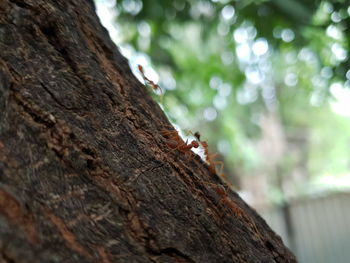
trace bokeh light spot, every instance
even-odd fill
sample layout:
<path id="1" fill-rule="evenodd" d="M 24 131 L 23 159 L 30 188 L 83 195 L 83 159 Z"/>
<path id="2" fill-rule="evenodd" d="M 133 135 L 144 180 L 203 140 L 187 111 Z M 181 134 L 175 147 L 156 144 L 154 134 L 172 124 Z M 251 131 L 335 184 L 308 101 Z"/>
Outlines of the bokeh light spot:
<path id="1" fill-rule="evenodd" d="M 235 10 L 233 6 L 231 5 L 227 5 L 222 9 L 221 14 L 223 18 L 223 19 L 228 20 L 232 19 L 235 14 Z"/>
<path id="2" fill-rule="evenodd" d="M 207 107 L 209 108 L 205 108 L 203 112 L 203 116 L 206 120 L 211 121 L 215 120 L 217 117 L 217 111 L 212 107 Z"/>
<path id="3" fill-rule="evenodd" d="M 255 55 L 260 56 L 265 55 L 267 53 L 268 49 L 268 43 L 266 39 L 264 38 L 258 38 L 254 43 L 252 47 L 252 49 Z"/>
<path id="4" fill-rule="evenodd" d="M 281 33 L 281 37 L 284 42 L 290 42 L 294 40 L 295 36 L 294 32 L 290 29 L 283 29 Z"/>

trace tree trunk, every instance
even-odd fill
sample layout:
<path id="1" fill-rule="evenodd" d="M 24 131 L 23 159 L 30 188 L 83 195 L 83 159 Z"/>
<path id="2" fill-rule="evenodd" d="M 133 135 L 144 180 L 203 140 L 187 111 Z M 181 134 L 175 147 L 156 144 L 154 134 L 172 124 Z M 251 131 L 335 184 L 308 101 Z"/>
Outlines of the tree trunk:
<path id="1" fill-rule="evenodd" d="M 82 0 L 0 0 L 0 262 L 239 262 L 295 262 L 294 257 L 260 217 L 233 192 L 223 192 L 217 175 L 211 173 L 199 157 L 191 158 L 176 150 L 171 151 L 160 131 L 173 129 L 158 105 L 151 99 L 145 87 L 138 82 L 129 69 L 127 61 L 122 57 L 99 22 L 91 2 Z"/>

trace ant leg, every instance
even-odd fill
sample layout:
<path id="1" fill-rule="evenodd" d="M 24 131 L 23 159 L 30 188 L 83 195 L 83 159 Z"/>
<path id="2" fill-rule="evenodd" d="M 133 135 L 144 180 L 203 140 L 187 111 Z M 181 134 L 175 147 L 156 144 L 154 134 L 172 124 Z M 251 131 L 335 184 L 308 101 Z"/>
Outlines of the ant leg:
<path id="1" fill-rule="evenodd" d="M 185 130 L 187 137 L 189 135 L 195 137 L 196 139 L 196 137 L 191 130 L 187 129 Z"/>
<path id="2" fill-rule="evenodd" d="M 164 136 L 166 136 L 175 132 L 175 130 L 167 130 L 163 129 L 163 131 L 162 129 L 160 133 Z"/>
<path id="3" fill-rule="evenodd" d="M 224 173 L 221 173 L 220 176 L 221 177 L 223 182 L 231 189 L 235 188 L 233 183 L 231 183 L 229 179 L 228 179 Z"/>
<path id="4" fill-rule="evenodd" d="M 224 163 L 221 161 L 214 161 L 214 163 L 213 161 L 214 165 L 219 165 L 220 167 L 218 174 L 221 176 L 224 166 Z"/>
<path id="5" fill-rule="evenodd" d="M 167 138 L 172 139 L 176 141 L 178 140 L 175 140 L 179 138 L 178 132 L 175 130 L 163 130 L 159 133 L 161 133 L 163 137 L 169 137 Z"/>
<path id="6" fill-rule="evenodd" d="M 210 165 L 214 164 L 214 160 L 216 157 L 217 155 L 218 157 L 218 153 L 215 153 L 207 155 L 206 160 L 209 164 Z"/>
<path id="7" fill-rule="evenodd" d="M 187 153 L 188 154 L 189 154 L 188 160 L 189 159 L 191 162 L 195 157 L 195 153 L 194 153 L 190 150 L 186 152 L 185 153 L 185 157 Z"/>
<path id="8" fill-rule="evenodd" d="M 187 140 L 186 143 L 182 143 L 184 142 L 179 143 L 176 141 L 172 140 L 168 140 L 167 144 L 170 149 L 168 152 L 172 152 L 177 150 L 181 150 L 181 148 L 187 145 Z"/>

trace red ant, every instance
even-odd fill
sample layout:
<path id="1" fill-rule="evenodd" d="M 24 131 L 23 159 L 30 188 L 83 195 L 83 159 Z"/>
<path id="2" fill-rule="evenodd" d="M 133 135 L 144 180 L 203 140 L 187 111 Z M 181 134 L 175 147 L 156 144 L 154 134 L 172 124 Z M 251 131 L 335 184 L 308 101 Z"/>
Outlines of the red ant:
<path id="1" fill-rule="evenodd" d="M 258 236 L 260 240 L 262 236 L 255 223 L 249 216 L 244 213 L 243 209 L 238 206 L 234 201 L 230 199 L 225 188 L 221 185 L 217 185 L 212 183 L 206 182 L 206 184 L 208 184 L 213 185 L 216 192 L 221 198 L 219 202 L 223 202 L 226 206 L 230 208 L 237 217 L 244 219 L 248 222 L 249 222 L 252 227 L 253 230 Z"/>
<path id="2" fill-rule="evenodd" d="M 230 183 L 224 173 L 222 172 L 224 168 L 224 163 L 221 161 L 215 161 L 214 159 L 216 158 L 218 154 L 217 153 L 211 154 L 209 154 L 208 143 L 205 141 L 201 141 L 200 138 L 200 134 L 199 132 L 195 132 L 193 135 L 198 141 L 201 145 L 204 151 L 205 160 L 208 164 L 208 168 L 211 173 L 216 174 L 216 166 L 219 165 L 220 167 L 218 175 L 219 175 L 226 184 L 232 188 L 233 187 L 232 183 Z"/>
<path id="3" fill-rule="evenodd" d="M 198 148 L 199 146 L 199 142 L 195 141 L 195 140 L 188 144 L 188 140 L 187 139 L 185 143 L 179 135 L 177 131 L 162 130 L 161 133 L 163 137 L 167 138 L 166 145 L 173 150 L 178 150 L 186 154 L 191 154 L 191 156 L 194 156 L 192 152 L 191 151 L 192 148 Z"/>
<path id="4" fill-rule="evenodd" d="M 219 154 L 215 153 L 213 154 L 209 154 L 208 144 L 207 141 L 201 141 L 200 138 L 200 134 L 199 132 L 195 132 L 193 135 L 198 141 L 201 145 L 204 151 L 205 161 L 208 163 L 209 169 L 210 172 L 216 174 L 216 165 L 220 165 L 219 173 L 221 176 L 222 171 L 224 167 L 224 163 L 221 161 L 214 161 L 215 157 Z"/>
<path id="5" fill-rule="evenodd" d="M 151 80 L 145 76 L 144 68 L 140 65 L 138 65 L 138 69 L 141 75 L 144 80 L 146 85 L 148 85 L 155 91 L 159 90 L 159 91 L 161 95 L 161 99 L 162 99 L 163 93 L 163 91 L 158 84 L 155 83 Z"/>
<path id="6" fill-rule="evenodd" d="M 212 185 L 215 191 L 220 197 L 221 198 L 219 202 L 219 203 L 222 202 L 223 203 L 233 211 L 236 216 L 241 217 L 243 216 L 243 211 L 235 202 L 230 199 L 224 186 L 206 182 L 206 184 Z"/>

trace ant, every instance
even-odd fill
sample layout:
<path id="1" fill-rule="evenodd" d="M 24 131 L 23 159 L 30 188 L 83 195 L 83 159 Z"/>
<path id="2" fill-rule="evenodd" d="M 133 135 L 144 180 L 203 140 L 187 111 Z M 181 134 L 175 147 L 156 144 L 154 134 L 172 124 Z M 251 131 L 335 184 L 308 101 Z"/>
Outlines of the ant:
<path id="1" fill-rule="evenodd" d="M 224 163 L 221 161 L 217 161 L 213 160 L 219 155 L 217 153 L 211 154 L 209 154 L 208 144 L 207 141 L 201 141 L 200 138 L 200 134 L 198 131 L 193 134 L 193 135 L 198 141 L 201 145 L 204 151 L 205 161 L 207 162 L 209 171 L 214 174 L 217 174 L 222 178 L 222 179 L 228 186 L 232 188 L 234 186 L 229 181 L 223 172 L 222 172 L 224 168 Z M 216 166 L 219 165 L 220 167 L 219 172 L 217 173 L 216 170 Z M 191 134 L 193 133 L 191 132 L 190 132 Z"/>
<path id="2" fill-rule="evenodd" d="M 192 148 L 198 148 L 200 144 L 195 140 L 188 144 L 188 140 L 187 139 L 185 143 L 179 135 L 177 131 L 162 130 L 161 132 L 162 136 L 166 138 L 167 140 L 166 142 L 167 146 L 173 150 L 178 150 L 186 154 L 192 154 L 190 155 L 194 157 L 193 153 L 191 151 Z"/>
<path id="3" fill-rule="evenodd" d="M 214 160 L 218 154 L 217 153 L 211 154 L 209 154 L 208 144 L 207 141 L 201 141 L 200 138 L 200 134 L 199 132 L 195 132 L 193 135 L 198 141 L 201 145 L 204 151 L 205 161 L 208 163 L 209 169 L 210 172 L 216 174 L 216 165 L 220 165 L 219 174 L 221 175 L 224 167 L 224 163 L 221 161 L 214 161 Z"/>
<path id="4" fill-rule="evenodd" d="M 255 233 L 258 235 L 258 236 L 260 240 L 262 236 L 255 223 L 248 215 L 244 213 L 243 209 L 241 208 L 228 196 L 226 188 L 222 185 L 212 184 L 214 183 L 205 182 L 205 184 L 212 185 L 215 191 L 220 197 L 221 198 L 218 203 L 218 204 L 221 202 L 225 204 L 228 208 L 230 208 L 233 213 L 238 217 L 243 219 L 249 223 Z"/>
<path id="5" fill-rule="evenodd" d="M 223 185 L 219 185 L 207 182 L 205 182 L 205 184 L 212 185 L 215 191 L 220 197 L 218 204 L 221 202 L 232 210 L 236 216 L 241 217 L 243 217 L 243 211 L 234 201 L 230 199 L 227 193 L 227 191 Z"/>
<path id="6" fill-rule="evenodd" d="M 138 65 L 138 69 L 141 75 L 144 80 L 146 85 L 150 86 L 154 91 L 159 91 L 161 95 L 161 101 L 163 96 L 163 91 L 158 84 L 155 83 L 151 80 L 145 76 L 144 68 L 140 65 Z"/>

